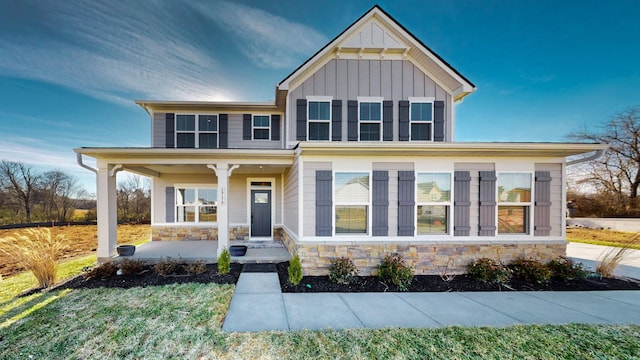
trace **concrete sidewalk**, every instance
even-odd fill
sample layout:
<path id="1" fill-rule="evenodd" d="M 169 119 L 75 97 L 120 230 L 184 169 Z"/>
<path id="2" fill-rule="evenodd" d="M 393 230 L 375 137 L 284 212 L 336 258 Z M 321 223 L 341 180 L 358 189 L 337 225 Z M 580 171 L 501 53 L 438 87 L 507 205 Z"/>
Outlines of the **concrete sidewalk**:
<path id="1" fill-rule="evenodd" d="M 612 250 L 616 251 L 618 248 L 603 246 L 569 242 L 566 251 L 568 257 L 583 264 L 587 270 L 595 271 L 596 263 L 602 254 Z M 630 248 L 614 272 L 615 275 L 625 277 L 640 279 L 640 250 L 631 250 Z"/>
<path id="2" fill-rule="evenodd" d="M 640 324 L 640 291 L 545 292 L 471 292 L 435 293 L 281 293 L 277 273 L 242 273 L 223 325 L 223 330 L 231 332 L 245 332 L 279 330 L 303 330 L 402 327 L 428 328 L 458 325 L 463 326 L 490 326 L 497 327 L 521 324 L 556 324 L 579 323 L 602 324 Z"/>

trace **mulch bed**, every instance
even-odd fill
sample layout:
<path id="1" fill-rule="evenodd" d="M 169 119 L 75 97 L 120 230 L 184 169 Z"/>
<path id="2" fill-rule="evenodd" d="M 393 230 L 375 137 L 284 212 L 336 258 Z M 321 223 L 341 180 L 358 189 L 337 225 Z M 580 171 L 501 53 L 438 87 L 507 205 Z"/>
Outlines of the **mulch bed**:
<path id="1" fill-rule="evenodd" d="M 515 280 L 506 285 L 484 283 L 477 281 L 466 275 L 455 276 L 451 281 L 446 281 L 436 275 L 416 275 L 408 291 L 412 292 L 459 292 L 482 291 L 581 291 L 604 290 L 640 290 L 640 281 L 631 279 L 611 278 L 602 278 L 598 275 L 590 274 L 589 278 L 562 282 L 553 280 L 546 284 L 533 284 Z M 288 283 L 288 262 L 277 264 L 277 266 L 282 292 L 289 293 L 334 292 L 393 292 L 400 291 L 392 284 L 382 283 L 376 276 L 359 276 L 353 284 L 342 285 L 331 282 L 327 276 L 304 276 L 300 284 L 295 286 Z"/>

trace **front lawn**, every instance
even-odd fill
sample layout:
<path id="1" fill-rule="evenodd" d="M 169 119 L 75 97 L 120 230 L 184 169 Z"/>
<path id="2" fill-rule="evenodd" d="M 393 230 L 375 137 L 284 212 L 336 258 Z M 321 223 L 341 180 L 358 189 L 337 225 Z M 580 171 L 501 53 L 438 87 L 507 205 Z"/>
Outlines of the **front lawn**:
<path id="1" fill-rule="evenodd" d="M 410 358 L 459 359 L 480 358 L 511 359 L 515 358 L 532 359 L 565 358 L 595 359 L 604 358 L 633 358 L 640 354 L 640 326 L 600 326 L 578 325 L 556 326 L 517 326 L 505 328 L 468 328 L 454 327 L 439 329 L 405 329 L 240 333 L 225 333 L 221 331 L 221 325 L 233 293 L 233 285 L 201 284 L 178 284 L 173 285 L 126 289 L 107 288 L 57 291 L 32 295 L 29 299 L 15 306 L 5 302 L 0 309 L 0 359 L 44 358 L 232 358 L 291 358 L 298 359 L 321 358 L 331 359 Z"/>
<path id="2" fill-rule="evenodd" d="M 629 240 L 637 233 L 628 232 L 624 232 L 609 230 L 590 229 L 586 228 L 568 228 L 566 232 L 567 241 L 597 245 L 617 247 L 622 247 L 626 246 L 631 248 L 640 250 L 640 244 L 629 244 Z"/>

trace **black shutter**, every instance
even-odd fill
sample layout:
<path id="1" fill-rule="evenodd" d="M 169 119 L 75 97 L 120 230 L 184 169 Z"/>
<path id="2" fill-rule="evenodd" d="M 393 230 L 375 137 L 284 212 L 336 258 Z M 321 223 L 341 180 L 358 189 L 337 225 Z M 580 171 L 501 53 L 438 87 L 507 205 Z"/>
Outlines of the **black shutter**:
<path id="1" fill-rule="evenodd" d="M 219 117 L 219 148 L 223 149 L 228 148 L 228 114 L 220 114 Z"/>
<path id="2" fill-rule="evenodd" d="M 173 113 L 166 113 L 165 120 L 166 118 L 165 138 L 166 148 L 174 148 L 175 146 L 174 137 L 175 137 L 174 133 L 175 129 L 175 114 Z"/>
<path id="3" fill-rule="evenodd" d="M 275 114 L 277 115 L 271 115 L 271 140 L 274 141 L 279 141 L 280 139 L 280 115 Z"/>
<path id="4" fill-rule="evenodd" d="M 403 100 L 399 102 L 399 141 L 409 141 L 410 137 L 410 133 L 409 106 L 409 101 Z"/>
<path id="5" fill-rule="evenodd" d="M 358 101 L 354 100 L 348 100 L 348 141 L 358 141 Z"/>
<path id="6" fill-rule="evenodd" d="M 333 205 L 332 200 L 332 171 L 328 170 L 316 170 L 316 236 L 332 236 L 332 223 L 333 225 L 332 216 L 332 209 Z"/>
<path id="7" fill-rule="evenodd" d="M 173 187 L 166 187 L 165 192 L 166 215 L 166 221 L 167 223 L 171 223 L 175 222 L 175 188 Z"/>
<path id="8" fill-rule="evenodd" d="M 469 236 L 471 228 L 470 227 L 470 183 L 471 179 L 469 171 L 454 171 L 454 236 Z"/>
<path id="9" fill-rule="evenodd" d="M 388 223 L 389 189 L 388 191 L 389 178 L 388 171 L 373 171 L 372 176 L 372 236 L 388 236 Z"/>
<path id="10" fill-rule="evenodd" d="M 342 100 L 332 100 L 332 141 L 342 141 Z"/>
<path id="11" fill-rule="evenodd" d="M 383 141 L 393 141 L 393 101 L 389 100 L 385 100 L 383 103 Z"/>
<path id="12" fill-rule="evenodd" d="M 444 101 L 434 101 L 434 141 L 440 142 L 444 141 Z"/>
<path id="13" fill-rule="evenodd" d="M 307 99 L 297 99 L 297 117 L 296 121 L 297 131 L 297 135 L 296 139 L 299 141 L 305 141 L 307 138 Z"/>
<path id="14" fill-rule="evenodd" d="M 252 138 L 252 115 L 250 114 L 243 114 L 243 140 L 251 140 Z"/>
<path id="15" fill-rule="evenodd" d="M 480 184 L 479 189 L 479 236 L 495 236 L 496 232 L 496 215 L 495 211 L 496 203 L 496 176 L 495 171 L 480 171 L 479 174 L 480 179 L 479 180 Z"/>
<path id="16" fill-rule="evenodd" d="M 398 171 L 398 236 L 414 236 L 415 230 L 414 220 L 415 214 L 415 175 L 413 171 Z"/>
<path id="17" fill-rule="evenodd" d="M 551 199 L 551 176 L 549 171 L 535 171 L 535 199 L 534 222 L 534 236 L 549 236 L 551 228 L 550 223 L 551 216 L 550 209 L 552 204 Z"/>

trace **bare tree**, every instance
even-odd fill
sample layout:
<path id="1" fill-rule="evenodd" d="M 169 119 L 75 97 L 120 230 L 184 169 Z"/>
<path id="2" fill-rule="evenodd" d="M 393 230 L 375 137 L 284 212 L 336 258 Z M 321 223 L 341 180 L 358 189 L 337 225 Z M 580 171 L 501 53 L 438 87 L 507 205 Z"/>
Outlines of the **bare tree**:
<path id="1" fill-rule="evenodd" d="M 0 164 L 0 186 L 9 194 L 11 201 L 18 204 L 25 211 L 26 222 L 32 222 L 32 211 L 37 188 L 39 180 L 39 176 L 31 167 L 20 162 L 11 162 L 3 160 Z"/>
<path id="2" fill-rule="evenodd" d="M 148 220 L 150 217 L 150 182 L 148 178 L 133 174 L 127 174 L 126 178 L 118 183 L 117 199 L 119 214 L 119 220 L 124 221 L 137 221 Z"/>

